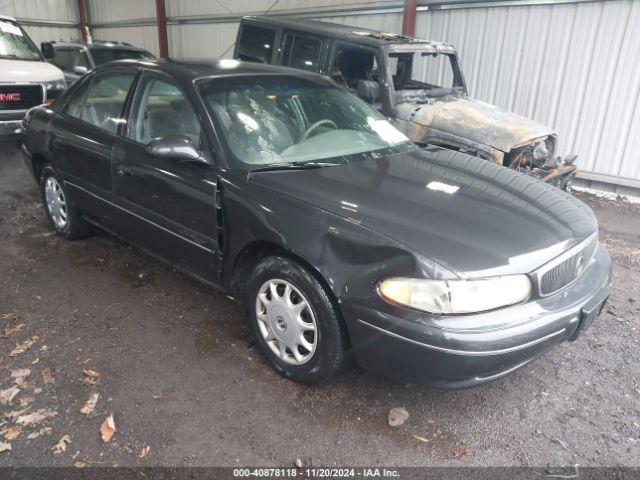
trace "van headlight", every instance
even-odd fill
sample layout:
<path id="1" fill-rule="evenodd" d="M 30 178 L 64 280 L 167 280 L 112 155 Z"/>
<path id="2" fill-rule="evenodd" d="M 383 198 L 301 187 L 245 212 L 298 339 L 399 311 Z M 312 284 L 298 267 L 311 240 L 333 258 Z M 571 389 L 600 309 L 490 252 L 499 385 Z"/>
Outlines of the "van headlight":
<path id="1" fill-rule="evenodd" d="M 46 90 L 46 96 L 47 104 L 51 104 L 55 99 L 59 97 L 66 88 L 66 83 L 64 79 L 60 80 L 57 80 L 45 82 Z"/>
<path id="2" fill-rule="evenodd" d="M 473 280 L 440 280 L 401 278 L 392 278 L 382 281 L 378 287 L 379 294 L 388 302 L 435 314 L 461 314 L 486 311 L 518 303 L 528 299 L 531 293 L 531 283 L 527 275 L 509 275 L 505 276 Z"/>

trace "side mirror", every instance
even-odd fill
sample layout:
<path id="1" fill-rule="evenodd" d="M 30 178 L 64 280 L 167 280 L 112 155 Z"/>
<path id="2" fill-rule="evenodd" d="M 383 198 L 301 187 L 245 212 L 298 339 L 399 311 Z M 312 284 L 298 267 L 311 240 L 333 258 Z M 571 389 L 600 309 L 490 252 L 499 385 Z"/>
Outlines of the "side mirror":
<path id="1" fill-rule="evenodd" d="M 357 88 L 357 95 L 364 100 L 369 103 L 376 103 L 379 101 L 380 93 L 379 91 L 380 89 L 378 82 L 372 81 L 363 80 L 359 80 Z"/>
<path id="2" fill-rule="evenodd" d="M 147 146 L 148 153 L 155 158 L 207 164 L 210 163 L 203 157 L 198 149 L 190 138 L 182 135 L 166 135 L 152 140 Z"/>
<path id="3" fill-rule="evenodd" d="M 81 76 L 87 73 L 88 72 L 88 68 L 85 66 L 77 66 L 73 67 L 73 73 Z"/>
<path id="4" fill-rule="evenodd" d="M 53 59 L 55 55 L 55 51 L 52 43 L 50 42 L 42 42 L 41 45 L 41 50 L 42 54 L 45 59 Z"/>

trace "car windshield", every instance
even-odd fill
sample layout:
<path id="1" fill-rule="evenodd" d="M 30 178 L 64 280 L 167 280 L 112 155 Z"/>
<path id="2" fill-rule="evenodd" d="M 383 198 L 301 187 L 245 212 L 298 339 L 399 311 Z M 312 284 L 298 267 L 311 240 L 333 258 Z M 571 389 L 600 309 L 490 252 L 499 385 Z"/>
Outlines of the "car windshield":
<path id="1" fill-rule="evenodd" d="M 412 90 L 439 91 L 444 94 L 462 86 L 460 75 L 456 73 L 457 69 L 457 62 L 454 55 L 442 53 L 417 51 L 413 52 L 390 53 L 388 57 L 388 63 L 393 79 L 395 91 Z"/>
<path id="2" fill-rule="evenodd" d="M 357 97 L 323 79 L 311 80 L 293 77 L 264 75 L 253 77 L 207 80 L 201 83 L 200 92 L 215 123 L 225 148 L 232 160 L 241 166 L 248 167 L 264 165 L 310 164 L 322 161 L 324 165 L 342 163 L 408 151 L 415 148 L 411 142 L 379 113 Z"/>
<path id="3" fill-rule="evenodd" d="M 42 59 L 38 50 L 24 30 L 16 23 L 8 20 L 0 19 L 0 59 L 9 59 L 33 61 L 41 61 Z"/>
<path id="4" fill-rule="evenodd" d="M 91 53 L 96 66 L 113 61 L 126 59 L 143 60 L 155 58 L 151 53 L 146 51 L 126 49 L 110 48 L 92 48 Z"/>

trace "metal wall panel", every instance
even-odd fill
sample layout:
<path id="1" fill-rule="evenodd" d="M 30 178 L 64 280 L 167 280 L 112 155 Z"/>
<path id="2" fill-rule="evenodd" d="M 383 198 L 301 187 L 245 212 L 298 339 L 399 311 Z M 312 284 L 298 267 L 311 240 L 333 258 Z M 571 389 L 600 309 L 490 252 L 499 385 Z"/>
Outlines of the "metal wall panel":
<path id="1" fill-rule="evenodd" d="M 81 35 L 79 28 L 75 27 L 71 28 L 65 27 L 52 27 L 42 26 L 27 25 L 22 26 L 37 46 L 39 47 L 41 42 L 54 40 L 58 41 L 61 40 L 80 39 Z"/>
<path id="2" fill-rule="evenodd" d="M 122 41 L 146 49 L 157 56 L 159 55 L 158 38 L 158 31 L 155 25 L 149 26 L 123 27 L 96 28 L 91 30 L 93 39 L 98 40 Z"/>
<path id="3" fill-rule="evenodd" d="M 347 25 L 352 25 L 391 32 L 400 32 L 402 28 L 402 15 L 398 13 L 385 13 L 383 14 L 351 15 L 344 15 L 332 17 L 324 17 L 318 18 L 318 20 L 325 21 Z"/>
<path id="4" fill-rule="evenodd" d="M 71 25 L 79 23 L 76 6 L 76 0 L 0 0 L 0 14 L 11 16 L 23 21 L 23 26 L 37 46 L 44 41 L 79 38 L 80 32 L 78 28 Z M 54 22 L 61 22 L 66 25 L 54 26 Z M 50 24 L 47 25 L 36 25 L 41 22 Z"/>
<path id="5" fill-rule="evenodd" d="M 23 19 L 27 19 L 53 21 L 62 21 L 78 23 L 77 4 L 76 0 L 0 0 L 0 14 Z"/>
<path id="6" fill-rule="evenodd" d="M 241 1 L 225 0 L 216 1 L 206 0 L 166 0 L 167 15 L 171 17 L 176 16 L 186 16 L 209 15 L 234 14 L 239 16 L 256 13 L 261 13 L 269 10 L 275 13 L 279 11 L 330 9 L 342 9 L 346 7 L 367 8 L 381 7 L 402 4 L 400 0 L 354 0 L 350 1 L 340 0 L 246 0 Z"/>
<path id="7" fill-rule="evenodd" d="M 88 14 L 91 22 L 96 24 L 119 21 L 137 19 L 155 19 L 156 12 L 154 0 L 87 0 L 87 4 Z"/>
<path id="8" fill-rule="evenodd" d="M 171 56 L 181 58 L 230 58 L 233 54 L 233 47 L 239 24 L 236 22 L 231 23 L 197 24 L 168 25 L 168 31 L 170 51 Z"/>

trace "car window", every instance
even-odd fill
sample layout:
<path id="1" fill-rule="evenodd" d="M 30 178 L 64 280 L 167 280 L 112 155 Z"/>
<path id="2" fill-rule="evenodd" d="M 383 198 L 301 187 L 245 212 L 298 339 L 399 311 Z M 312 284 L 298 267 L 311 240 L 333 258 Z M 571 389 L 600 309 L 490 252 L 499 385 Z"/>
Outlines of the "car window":
<path id="1" fill-rule="evenodd" d="M 357 89 L 360 80 L 371 81 L 378 81 L 378 68 L 374 52 L 360 48 L 347 45 L 339 45 L 336 49 L 331 71 L 331 77 L 335 82 L 344 87 L 353 90 Z"/>
<path id="2" fill-rule="evenodd" d="M 73 52 L 73 67 L 79 66 L 80 67 L 84 67 L 88 69 L 89 68 L 89 64 L 86 52 L 82 49 L 74 49 Z"/>
<path id="3" fill-rule="evenodd" d="M 89 68 L 88 60 L 85 52 L 79 48 L 61 48 L 55 50 L 53 63 L 64 71 L 71 72 L 73 71 L 74 67 L 79 66 Z"/>
<path id="4" fill-rule="evenodd" d="M 283 64 L 291 67 L 315 72 L 319 72 L 319 63 L 322 44 L 320 40 L 308 37 L 288 34 L 285 38 Z"/>
<path id="5" fill-rule="evenodd" d="M 171 135 L 182 135 L 191 139 L 196 145 L 200 145 L 201 131 L 200 123 L 196 114 L 188 100 L 178 86 L 164 80 L 156 78 L 150 78 L 145 84 L 133 110 L 132 118 L 128 133 L 129 139 L 145 144 L 156 138 Z"/>
<path id="6" fill-rule="evenodd" d="M 128 92 L 135 77 L 136 72 L 119 72 L 117 73 L 107 73 L 94 77 L 86 87 L 79 89 L 73 93 L 72 97 L 65 107 L 65 113 L 110 132 L 115 133 L 119 124 L 123 122 L 122 111 Z"/>
<path id="7" fill-rule="evenodd" d="M 238 47 L 238 59 L 263 63 L 270 63 L 272 56 L 274 40 L 275 40 L 275 31 L 270 29 L 249 25 L 245 25 L 243 28 L 239 46 Z"/>
<path id="8" fill-rule="evenodd" d="M 73 53 L 71 49 L 66 48 L 64 49 L 55 49 L 55 52 L 53 62 L 54 64 L 64 71 L 71 71 L 73 64 Z"/>
<path id="9" fill-rule="evenodd" d="M 399 90 L 405 90 L 451 88 L 463 86 L 455 77 L 453 68 L 454 64 L 454 56 L 447 54 L 436 54 L 420 52 L 408 52 L 406 53 L 390 53 L 388 59 L 388 66 L 394 82 L 394 89 Z"/>

